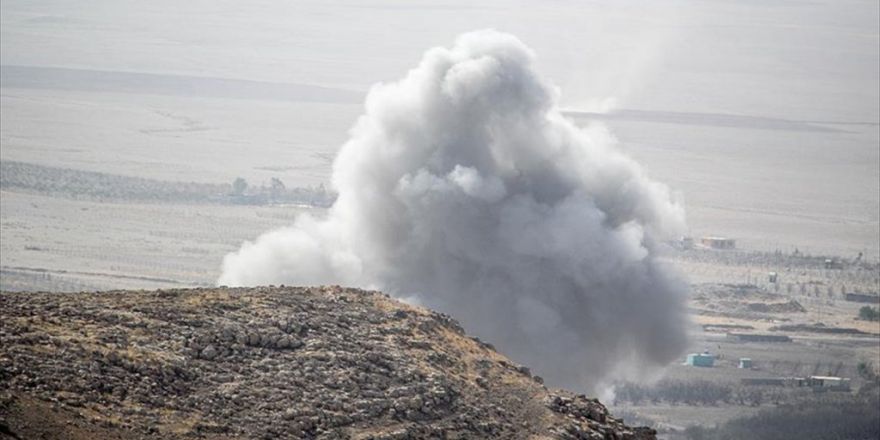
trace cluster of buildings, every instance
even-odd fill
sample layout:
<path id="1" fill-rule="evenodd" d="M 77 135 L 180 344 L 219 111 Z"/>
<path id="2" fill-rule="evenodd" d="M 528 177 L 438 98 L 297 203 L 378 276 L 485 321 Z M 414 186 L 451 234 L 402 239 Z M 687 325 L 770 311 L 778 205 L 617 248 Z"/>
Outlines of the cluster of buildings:
<path id="1" fill-rule="evenodd" d="M 850 391 L 850 379 L 836 376 L 811 376 L 807 377 L 760 378 L 744 378 L 740 380 L 743 385 L 760 386 L 783 386 L 803 388 L 810 388 L 815 392 L 838 391 Z M 697 367 L 714 367 L 716 356 L 708 351 L 701 353 L 691 353 L 686 357 L 685 365 Z M 752 369 L 754 366 L 752 359 L 743 357 L 738 359 L 738 368 L 743 369 Z"/>

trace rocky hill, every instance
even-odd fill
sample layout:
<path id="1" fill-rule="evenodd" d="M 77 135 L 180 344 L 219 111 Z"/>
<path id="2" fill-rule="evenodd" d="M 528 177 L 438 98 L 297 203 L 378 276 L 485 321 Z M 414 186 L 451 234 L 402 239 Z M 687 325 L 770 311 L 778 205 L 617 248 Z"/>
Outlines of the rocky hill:
<path id="1" fill-rule="evenodd" d="M 496 352 L 491 345 L 465 335 L 460 325 L 447 316 L 398 302 L 380 293 L 334 287 L 304 288 L 272 287 L 82 293 L 1 293 L 0 302 L 0 438 L 25 439 L 52 438 L 88 439 L 187 438 L 455 439 L 498 438 L 547 439 L 653 439 L 653 429 L 626 427 L 594 399 L 544 387 L 540 378 Z"/>

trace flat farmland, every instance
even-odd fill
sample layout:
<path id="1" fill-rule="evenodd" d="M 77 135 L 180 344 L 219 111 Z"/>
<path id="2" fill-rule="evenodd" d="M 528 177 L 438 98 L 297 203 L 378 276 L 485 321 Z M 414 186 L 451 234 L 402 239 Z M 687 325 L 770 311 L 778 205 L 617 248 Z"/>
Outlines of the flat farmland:
<path id="1" fill-rule="evenodd" d="M 152 288 L 174 286 L 212 286 L 218 275 L 224 254 L 239 248 L 243 241 L 256 238 L 260 233 L 292 223 L 295 216 L 306 211 L 321 213 L 316 209 L 282 206 L 234 206 L 111 203 L 48 197 L 42 195 L 3 191 L 0 217 L 3 239 L 0 245 L 0 263 L 3 273 L 2 288 L 6 290 L 70 290 L 124 288 Z"/>

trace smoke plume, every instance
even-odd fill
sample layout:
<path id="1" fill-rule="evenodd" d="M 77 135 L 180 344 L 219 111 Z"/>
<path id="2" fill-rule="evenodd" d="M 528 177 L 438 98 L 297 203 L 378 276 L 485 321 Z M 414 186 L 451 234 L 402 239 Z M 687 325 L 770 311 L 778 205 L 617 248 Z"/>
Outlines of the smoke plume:
<path id="1" fill-rule="evenodd" d="M 660 241 L 684 231 L 684 211 L 664 185 L 648 179 L 637 163 L 617 151 L 614 138 L 602 127 L 579 128 L 561 115 L 556 105 L 558 90 L 535 73 L 533 52 L 513 36 L 488 30 L 461 35 L 452 48 L 429 49 L 417 66 L 398 82 L 373 86 L 366 99 L 366 108 L 334 161 L 332 181 L 339 197 L 324 219 L 301 215 L 292 226 L 265 234 L 225 257 L 220 285 L 295 284 L 339 284 L 375 288 L 449 314 L 461 321 L 468 331 L 494 343 L 504 353 L 529 366 L 553 384 L 591 391 L 613 379 L 638 377 L 674 360 L 685 346 L 685 285 L 656 259 Z"/>

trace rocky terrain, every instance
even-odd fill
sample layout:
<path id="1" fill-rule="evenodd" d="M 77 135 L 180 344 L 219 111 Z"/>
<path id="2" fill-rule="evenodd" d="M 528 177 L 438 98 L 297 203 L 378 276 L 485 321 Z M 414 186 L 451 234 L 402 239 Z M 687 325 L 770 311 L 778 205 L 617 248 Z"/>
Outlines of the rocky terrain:
<path id="1" fill-rule="evenodd" d="M 609 415 L 605 407 L 594 399 L 544 387 L 542 379 L 496 352 L 491 345 L 467 336 L 451 317 L 397 302 L 380 293 L 335 287 L 296 288 L 226 288 L 88 293 L 1 293 L 0 303 L 0 439 L 64 438 L 77 439 L 197 438 L 446 439 L 503 438 L 548 439 L 654 439 L 654 430 L 628 427 Z"/>

